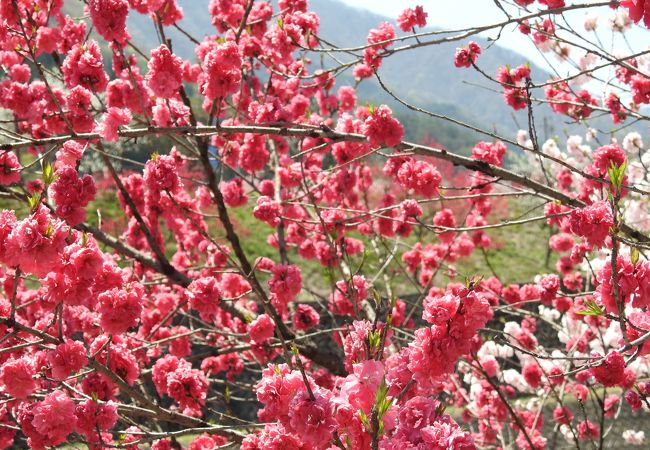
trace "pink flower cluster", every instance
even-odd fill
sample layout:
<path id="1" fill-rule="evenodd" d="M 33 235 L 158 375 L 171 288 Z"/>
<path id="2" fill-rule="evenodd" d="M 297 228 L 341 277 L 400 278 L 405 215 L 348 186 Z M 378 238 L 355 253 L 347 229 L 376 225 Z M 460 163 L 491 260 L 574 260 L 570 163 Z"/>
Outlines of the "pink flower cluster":
<path id="1" fill-rule="evenodd" d="M 619 256 L 616 262 L 616 281 L 618 294 L 618 298 L 622 306 L 629 304 L 636 308 L 646 308 L 650 306 L 650 263 L 646 260 L 640 260 L 633 264 L 627 257 Z M 617 303 L 613 285 L 611 261 L 607 261 L 603 267 L 597 275 L 597 280 L 599 284 L 596 289 L 596 298 L 604 305 L 607 312 L 614 314 L 620 313 Z"/>
<path id="2" fill-rule="evenodd" d="M 572 233 L 584 237 L 586 241 L 590 246 L 597 247 L 602 247 L 605 243 L 605 241 L 609 234 L 611 228 L 614 224 L 612 213 L 609 204 L 605 201 L 598 201 L 584 208 L 576 209 L 572 211 L 569 217 L 569 228 Z"/>
<path id="3" fill-rule="evenodd" d="M 574 94 L 574 90 L 569 87 L 566 82 L 550 83 L 545 88 L 545 94 L 547 98 L 551 103 L 551 107 L 554 112 L 561 114 L 565 114 L 577 120 L 582 120 L 588 118 L 593 111 L 593 107 L 598 106 L 598 101 L 586 90 L 580 90 Z"/>
<path id="4" fill-rule="evenodd" d="M 425 298 L 423 317 L 432 326 L 419 329 L 415 332 L 415 339 L 409 346 L 409 361 L 408 368 L 413 372 L 415 379 L 425 383 L 429 383 L 452 371 L 459 357 L 469 352 L 472 346 L 472 342 L 477 330 L 485 324 L 492 314 L 488 300 L 482 289 L 472 290 L 459 286 L 454 286 L 444 294 L 434 294 Z"/>
<path id="5" fill-rule="evenodd" d="M 391 109 L 387 105 L 382 105 L 373 110 L 365 120 L 364 134 L 368 137 L 368 141 L 372 147 L 377 147 L 381 146 L 392 147 L 396 146 L 400 144 L 404 134 L 404 129 L 397 119 L 393 118 Z"/>
<path id="6" fill-rule="evenodd" d="M 89 0 L 87 7 L 90 17 L 97 32 L 105 39 L 110 42 L 114 41 L 123 45 L 131 38 L 126 28 L 126 22 L 129 10 L 129 5 L 127 0 Z"/>
<path id="7" fill-rule="evenodd" d="M 420 27 L 422 28 L 426 26 L 427 22 L 426 20 L 428 15 L 424 10 L 422 6 L 419 5 L 414 8 L 408 8 L 401 12 L 397 19 L 397 23 L 401 30 L 405 32 L 413 31 L 416 26 Z"/>
<path id="8" fill-rule="evenodd" d="M 619 353 L 614 351 L 609 353 L 600 363 L 599 365 L 589 370 L 597 381 L 606 387 L 619 386 L 627 384 L 626 364 L 623 356 Z"/>
<path id="9" fill-rule="evenodd" d="M 201 93 L 210 101 L 223 98 L 237 91 L 241 78 L 241 69 L 242 61 L 239 48 L 233 41 L 215 45 L 203 58 L 203 70 L 199 76 L 198 82 L 200 87 Z"/>
<path id="10" fill-rule="evenodd" d="M 400 409 L 398 415 L 398 424 L 393 434 L 381 442 L 380 449 L 385 450 L 401 450 L 405 448 L 421 450 L 430 449 L 440 450 L 444 449 L 465 450 L 473 450 L 477 448 L 470 432 L 462 431 L 458 424 L 448 415 L 444 415 L 439 412 L 440 405 L 436 401 L 425 397 L 417 396 L 408 400 Z"/>
<path id="11" fill-rule="evenodd" d="M 19 181 L 21 177 L 20 172 L 21 166 L 15 153 L 8 151 L 2 151 L 0 154 L 0 184 L 5 185 L 10 185 Z"/>
<path id="12" fill-rule="evenodd" d="M 83 222 L 86 218 L 86 212 L 84 208 L 95 196 L 96 190 L 93 178 L 89 175 L 80 176 L 75 168 L 70 166 L 64 166 L 55 172 L 56 181 L 50 187 L 51 197 L 56 204 L 56 214 L 70 225 L 73 226 Z"/>
<path id="13" fill-rule="evenodd" d="M 138 323 L 142 309 L 142 302 L 144 291 L 143 287 L 139 283 L 134 283 L 122 289 L 115 288 L 102 293 L 98 296 L 99 312 L 101 314 L 100 323 L 102 327 L 107 333 L 114 334 L 118 334 L 123 333 Z"/>
<path id="14" fill-rule="evenodd" d="M 222 291 L 218 282 L 215 277 L 204 277 L 193 281 L 188 287 L 189 293 L 189 301 L 192 308 L 198 311 L 202 320 L 210 320 L 217 315 L 219 309 L 219 305 L 222 298 Z"/>
<path id="15" fill-rule="evenodd" d="M 34 213 L 21 221 L 17 221 L 14 213 L 7 211 L 0 212 L 0 235 L 3 245 L 0 246 L 0 260 L 11 267 L 19 267 L 25 273 L 31 273 L 43 277 L 56 268 L 61 260 L 61 253 L 66 244 L 68 230 L 62 222 L 52 219 L 44 206 L 40 206 Z"/>
<path id="16" fill-rule="evenodd" d="M 502 166 L 504 157 L 507 149 L 504 143 L 500 141 L 493 142 L 495 143 L 479 142 L 472 150 L 472 157 L 479 160 L 498 166 Z"/>
<path id="17" fill-rule="evenodd" d="M 363 56 L 364 62 L 354 67 L 354 74 L 356 78 L 369 78 L 376 70 L 380 68 L 383 59 L 381 55 L 382 51 L 387 48 L 392 44 L 392 40 L 396 37 L 395 31 L 392 25 L 387 22 L 381 22 L 377 29 L 371 29 L 367 37 L 368 47 L 364 49 Z"/>
<path id="18" fill-rule="evenodd" d="M 629 11 L 630 17 L 633 21 L 638 22 L 643 18 L 644 24 L 650 28 L 650 3 L 646 0 L 621 0 L 620 5 L 626 7 Z"/>
<path id="19" fill-rule="evenodd" d="M 454 60 L 454 65 L 459 68 L 463 67 L 468 68 L 472 66 L 476 61 L 481 53 L 481 47 L 475 41 L 470 41 L 467 47 L 462 47 L 457 49 L 455 53 Z"/>
<path id="20" fill-rule="evenodd" d="M 154 95 L 163 98 L 173 98 L 182 84 L 182 60 L 171 52 L 167 46 L 163 44 L 157 48 L 151 51 L 151 58 L 148 63 L 149 72 L 147 74 L 145 79 L 147 85 Z"/>
<path id="21" fill-rule="evenodd" d="M 208 385 L 208 381 L 202 371 L 192 368 L 191 364 L 185 360 L 179 359 L 172 355 L 168 355 L 158 360 L 154 365 L 152 371 L 152 376 L 154 384 L 159 395 L 167 395 L 177 402 L 183 413 L 192 416 L 202 416 L 202 409 L 205 404 Z"/>
<path id="22" fill-rule="evenodd" d="M 104 70 L 103 65 L 101 50 L 97 42 L 89 39 L 86 43 L 74 45 L 63 62 L 62 69 L 65 85 L 70 89 L 76 86 L 81 86 L 93 92 L 104 92 L 108 84 L 108 78 Z"/>
<path id="23" fill-rule="evenodd" d="M 438 194 L 438 190 L 442 177 L 438 170 L 429 161 L 419 160 L 409 157 L 395 157 L 388 159 L 383 170 L 385 174 L 394 178 L 400 185 L 406 189 L 411 189 L 417 194 L 428 198 L 432 198 Z"/>
<path id="24" fill-rule="evenodd" d="M 504 87 L 504 97 L 506 104 L 516 110 L 526 108 L 528 105 L 529 94 L 526 88 L 526 84 L 530 78 L 531 74 L 529 65 L 521 65 L 512 69 L 505 67 L 501 67 L 497 70 L 496 79 Z"/>

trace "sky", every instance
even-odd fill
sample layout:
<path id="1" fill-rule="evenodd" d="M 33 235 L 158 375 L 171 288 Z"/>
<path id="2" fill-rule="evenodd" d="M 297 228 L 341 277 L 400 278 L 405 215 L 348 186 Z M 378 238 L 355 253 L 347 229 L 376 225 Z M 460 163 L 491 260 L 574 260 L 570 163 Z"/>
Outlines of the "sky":
<path id="1" fill-rule="evenodd" d="M 422 5 L 428 14 L 428 22 L 430 26 L 448 29 L 464 28 L 498 22 L 504 19 L 505 15 L 497 8 L 492 0 L 376 0 L 340 0 L 349 5 L 367 10 L 395 19 L 404 8 Z M 550 68 L 544 58 L 531 42 L 511 27 L 508 32 L 504 32 L 499 41 L 500 45 L 516 51 L 522 54 L 530 61 L 544 68 Z M 607 18 L 612 14 L 612 10 L 607 7 L 593 8 L 599 19 L 599 27 L 597 31 L 599 37 L 606 47 L 628 52 L 627 45 L 619 36 L 612 38 L 612 33 L 606 26 Z M 646 48 L 650 43 L 650 32 L 646 29 L 637 29 L 629 33 L 628 40 L 635 51 Z M 583 22 L 586 14 L 584 9 L 565 14 L 570 24 L 576 29 L 584 33 Z M 558 65 L 553 55 L 546 55 L 554 65 Z M 599 0 L 581 0 L 580 3 L 594 3 Z M 491 36 L 495 37 L 497 33 L 491 32 L 483 37 Z"/>

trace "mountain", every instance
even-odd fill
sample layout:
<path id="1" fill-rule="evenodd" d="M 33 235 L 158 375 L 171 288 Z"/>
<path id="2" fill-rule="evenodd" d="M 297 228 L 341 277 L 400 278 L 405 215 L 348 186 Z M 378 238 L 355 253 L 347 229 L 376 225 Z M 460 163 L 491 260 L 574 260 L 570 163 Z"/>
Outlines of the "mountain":
<path id="1" fill-rule="evenodd" d="M 499 87 L 472 69 L 459 69 L 452 65 L 456 48 L 467 44 L 470 39 L 423 47 L 397 53 L 385 59 L 379 73 L 386 85 L 404 100 L 428 110 L 460 120 L 501 135 L 513 137 L 518 129 L 527 127 L 528 118 L 525 111 L 515 112 L 504 103 Z M 390 105 L 406 126 L 408 139 L 432 138 L 451 149 L 467 153 L 476 140 L 489 138 L 443 120 L 416 114 L 394 101 L 379 85 L 373 77 L 361 83 L 358 88 L 359 103 L 385 103 Z M 320 36 L 339 47 L 359 46 L 365 43 L 368 31 L 383 21 L 395 21 L 368 11 L 348 6 L 337 0 L 310 0 L 310 8 L 320 16 Z M 208 11 L 209 0 L 177 0 L 184 11 L 184 18 L 178 26 L 199 41 L 205 36 L 215 34 Z M 485 73 L 494 75 L 498 67 L 508 64 L 514 66 L 527 62 L 524 56 L 477 36 L 472 38 L 484 48 L 477 63 Z M 138 46 L 145 52 L 160 44 L 156 30 L 148 17 L 132 11 L 129 16 L 129 30 Z M 567 125 L 562 117 L 552 114 L 547 106 L 534 109 L 537 129 L 543 132 L 544 138 L 577 131 L 580 126 Z M 172 40 L 174 52 L 186 59 L 194 60 L 194 43 L 175 28 L 167 27 L 165 31 Z M 334 59 L 320 53 L 311 55 L 314 63 L 312 70 L 320 66 L 331 67 Z M 544 81 L 551 77 L 542 69 L 531 64 L 534 81 Z M 355 84 L 350 69 L 337 77 L 337 85 Z M 341 60 L 349 60 L 350 55 L 336 55 Z"/>

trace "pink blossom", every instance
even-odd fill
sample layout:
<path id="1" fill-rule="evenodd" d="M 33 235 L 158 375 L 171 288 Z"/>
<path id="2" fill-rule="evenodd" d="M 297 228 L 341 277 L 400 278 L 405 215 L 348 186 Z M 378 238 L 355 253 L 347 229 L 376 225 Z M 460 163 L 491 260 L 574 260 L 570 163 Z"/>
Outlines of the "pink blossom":
<path id="1" fill-rule="evenodd" d="M 540 3 L 545 5 L 550 9 L 563 8 L 565 5 L 565 0 L 539 0 Z"/>
<path id="2" fill-rule="evenodd" d="M 115 41 L 121 44 L 125 44 L 130 39 L 130 35 L 126 29 L 126 23 L 129 7 L 127 0 L 88 0 L 87 9 L 94 26 L 98 33 L 108 41 Z"/>
<path id="3" fill-rule="evenodd" d="M 42 278 L 55 267 L 61 260 L 61 253 L 66 244 L 67 228 L 58 220 L 51 218 L 46 208 L 41 206 L 36 212 L 22 221 L 18 222 L 6 239 L 5 255 L 7 264 L 20 267 L 24 273 L 32 273 Z"/>
<path id="4" fill-rule="evenodd" d="M 84 402 L 77 405 L 75 411 L 75 415 L 77 419 L 77 430 L 87 436 L 93 436 L 97 429 L 104 431 L 110 430 L 117 422 L 118 418 L 117 409 L 116 405 L 112 402 L 100 403 L 89 399 Z"/>
<path id="5" fill-rule="evenodd" d="M 142 309 L 144 290 L 140 284 L 135 283 L 125 289 L 121 289 L 115 288 L 109 291 L 103 293 L 98 296 L 99 312 L 101 314 L 100 323 L 105 332 L 112 334 L 119 334 L 125 332 L 131 327 L 136 325 L 139 320 Z"/>
<path id="6" fill-rule="evenodd" d="M 397 22 L 401 30 L 405 32 L 408 32 L 413 30 L 415 26 L 421 27 L 421 28 L 425 27 L 427 23 L 426 19 L 428 15 L 424 10 L 422 6 L 416 6 L 415 9 L 408 8 L 401 12 L 397 19 Z"/>
<path id="7" fill-rule="evenodd" d="M 343 86 L 339 88 L 337 97 L 340 104 L 339 110 L 342 112 L 352 111 L 355 107 L 357 99 L 355 89 L 350 86 Z"/>
<path id="8" fill-rule="evenodd" d="M 244 137 L 244 142 L 240 149 L 239 160 L 238 162 L 242 169 L 249 173 L 253 173 L 264 169 L 269 159 L 269 152 L 266 147 L 266 139 L 263 135 L 247 133 Z"/>
<path id="9" fill-rule="evenodd" d="M 380 361 L 370 360 L 366 360 L 355 364 L 352 367 L 353 373 L 344 379 L 341 385 L 341 396 L 347 400 L 355 409 L 359 409 L 369 414 L 372 408 L 375 403 L 377 391 L 384 377 L 385 373 L 384 364 Z"/>
<path id="10" fill-rule="evenodd" d="M 622 355 L 614 351 L 609 353 L 599 365 L 590 369 L 591 374 L 595 377 L 597 381 L 607 387 L 615 386 L 622 384 L 624 379 L 625 361 Z"/>
<path id="11" fill-rule="evenodd" d="M 320 320 L 320 316 L 316 310 L 312 307 L 308 305 L 304 304 L 297 304 L 293 317 L 293 321 L 292 322 L 295 329 L 303 331 L 306 331 L 318 325 Z"/>
<path id="12" fill-rule="evenodd" d="M 184 414 L 195 416 L 202 416 L 201 410 L 205 403 L 207 396 L 208 381 L 205 376 L 200 370 L 192 369 L 189 363 L 180 364 L 177 369 L 167 375 L 167 392 L 169 396 L 177 402 Z"/>
<path id="13" fill-rule="evenodd" d="M 184 414 L 195 416 L 200 416 L 202 407 L 204 406 L 207 394 L 208 382 L 203 372 L 192 368 L 190 363 L 184 360 L 181 360 L 171 355 L 169 355 L 158 360 L 154 365 L 152 371 L 152 377 L 157 390 L 160 395 L 167 395 L 176 401 L 182 409 Z"/>
<path id="14" fill-rule="evenodd" d="M 369 47 L 365 49 L 363 53 L 364 61 L 364 65 L 367 66 L 369 71 L 377 70 L 381 66 L 382 58 L 379 52 L 391 45 L 391 40 L 395 38 L 396 35 L 393 26 L 387 22 L 381 22 L 377 29 L 371 29 L 368 35 L 368 41 Z"/>
<path id="15" fill-rule="evenodd" d="M 304 443 L 311 446 L 315 449 L 324 449 L 328 447 L 335 427 L 335 422 L 333 416 L 333 406 L 329 396 L 329 391 L 321 389 L 315 389 L 313 392 L 313 400 L 307 391 L 300 391 L 292 400 L 289 407 L 289 427 L 296 435 L 301 437 Z"/>
<path id="16" fill-rule="evenodd" d="M 230 181 L 221 183 L 220 188 L 225 202 L 228 206 L 233 207 L 239 207 L 247 204 L 248 200 L 248 197 L 243 187 L 243 180 L 240 178 L 236 178 Z"/>
<path id="17" fill-rule="evenodd" d="M 65 84 L 68 88 L 72 88 L 76 86 L 81 86 L 93 92 L 104 92 L 108 83 L 108 79 L 103 67 L 102 57 L 100 48 L 96 41 L 88 40 L 83 45 L 77 44 L 71 49 L 62 65 L 62 69 Z"/>
<path id="18" fill-rule="evenodd" d="M 442 176 L 432 164 L 426 161 L 417 160 L 415 161 L 408 161 L 401 165 L 397 174 L 397 181 L 404 187 L 408 189 L 413 189 L 415 193 L 426 198 L 432 198 L 438 194 L 438 188 L 442 180 Z"/>
<path id="19" fill-rule="evenodd" d="M 270 290 L 281 302 L 286 303 L 292 301 L 300 292 L 302 288 L 302 278 L 300 269 L 294 265 L 286 265 L 278 264 L 273 267 L 272 272 L 272 277 L 269 281 L 269 286 Z"/>
<path id="20" fill-rule="evenodd" d="M 581 209 L 576 209 L 572 211 L 569 217 L 569 225 L 571 231 L 579 236 L 585 237 L 589 244 L 598 247 L 602 247 L 609 233 L 609 229 L 614 225 L 611 209 L 606 201 L 599 201 Z"/>
<path id="21" fill-rule="evenodd" d="M 12 396 L 20 399 L 25 398 L 36 389 L 37 383 L 34 377 L 36 373 L 33 360 L 27 357 L 15 359 L 6 360 L 0 368 L 0 381 L 4 386 L 6 392 Z"/>
<path id="22" fill-rule="evenodd" d="M 33 416 L 31 421 L 31 425 L 35 431 L 39 434 L 45 445 L 50 446 L 55 446 L 64 442 L 69 434 L 75 430 L 76 423 L 75 408 L 74 402 L 69 397 L 66 393 L 60 390 L 55 390 L 45 396 L 43 400 L 35 404 L 32 410 Z"/>
<path id="23" fill-rule="evenodd" d="M 55 169 L 61 169 L 66 166 L 76 167 L 78 161 L 82 159 L 86 147 L 84 144 L 77 141 L 70 140 L 65 142 L 60 150 L 56 154 Z M 76 86 L 71 92 L 74 91 L 80 92 L 81 90 L 85 91 L 85 89 Z"/>
<path id="24" fill-rule="evenodd" d="M 151 58 L 148 63 L 149 72 L 147 74 L 145 79 L 147 85 L 156 96 L 163 98 L 173 98 L 182 84 L 182 60 L 171 52 L 167 46 L 163 44 L 157 48 L 151 51 Z"/>
<path id="25" fill-rule="evenodd" d="M 280 223 L 281 206 L 270 198 L 265 196 L 263 196 L 258 199 L 257 204 L 253 211 L 254 217 L 274 227 Z"/>
<path id="26" fill-rule="evenodd" d="M 71 166 L 67 166 L 60 169 L 55 172 L 56 180 L 50 187 L 52 199 L 56 202 L 56 214 L 72 226 L 76 225 L 84 221 L 86 217 L 86 213 L 84 208 L 95 196 L 96 190 L 93 178 L 89 175 L 80 177 L 76 170 Z"/>
<path id="27" fill-rule="evenodd" d="M 397 119 L 392 116 L 392 112 L 389 107 L 385 105 L 381 105 L 371 113 L 365 121 L 364 133 L 368 138 L 369 142 L 372 147 L 381 147 L 379 146 L 393 147 L 400 144 L 404 133 L 404 129 Z"/>
<path id="28" fill-rule="evenodd" d="M 118 133 L 120 125 L 126 125 L 130 123 L 132 118 L 131 112 L 127 109 L 113 107 L 109 107 L 107 111 L 104 115 L 101 123 L 97 128 L 98 133 L 108 142 L 113 142 L 117 141 L 119 137 Z"/>
<path id="29" fill-rule="evenodd" d="M 433 224 L 440 227 L 453 228 L 457 225 L 453 212 L 448 207 L 437 212 L 434 216 L 433 220 Z M 442 232 L 437 235 L 441 242 L 448 244 L 452 242 L 455 235 L 455 231 L 449 231 L 445 232 Z"/>
<path id="30" fill-rule="evenodd" d="M 163 191 L 168 191 L 173 194 L 177 192 L 182 186 L 182 182 L 178 174 L 178 167 L 177 160 L 171 155 L 157 155 L 146 163 L 144 173 L 144 179 L 145 185 L 152 195 L 157 196 Z"/>
<path id="31" fill-rule="evenodd" d="M 598 425 L 588 420 L 586 420 L 579 423 L 577 428 L 578 430 L 578 438 L 581 440 L 592 440 L 596 438 L 600 435 L 600 430 Z"/>
<path id="32" fill-rule="evenodd" d="M 275 324 L 271 317 L 266 314 L 262 314 L 255 319 L 250 325 L 249 332 L 250 337 L 253 342 L 260 344 L 267 342 L 271 338 L 273 337 L 275 329 Z"/>
<path id="33" fill-rule="evenodd" d="M 21 180 L 20 169 L 22 168 L 15 153 L 8 151 L 0 151 L 0 184 L 5 185 L 10 185 Z"/>
<path id="34" fill-rule="evenodd" d="M 198 81 L 201 92 L 207 99 L 212 101 L 226 96 L 233 93 L 238 89 L 241 78 L 241 74 L 240 70 L 242 62 L 239 50 L 237 44 L 231 41 L 216 46 L 209 52 L 205 56 L 203 60 L 203 72 L 199 77 Z"/>
<path id="35" fill-rule="evenodd" d="M 633 21 L 638 23 L 642 18 L 646 27 L 650 28 L 650 3 L 646 0 L 621 0 L 621 6 L 628 8 L 630 17 Z"/>
<path id="36" fill-rule="evenodd" d="M 211 450 L 217 448 L 222 447 L 228 443 L 227 439 L 221 436 L 215 434 L 211 434 L 203 433 L 195 438 L 192 442 L 188 445 L 187 450 Z"/>
<path id="37" fill-rule="evenodd" d="M 198 311 L 202 320 L 210 320 L 217 314 L 222 296 L 220 285 L 214 277 L 205 277 L 193 281 L 188 288 L 190 292 L 189 298 L 190 306 L 194 309 Z"/>
<path id="38" fill-rule="evenodd" d="M 504 157 L 507 150 L 506 146 L 500 141 L 493 142 L 495 143 L 479 142 L 472 150 L 472 157 L 479 160 L 498 166 L 502 166 Z"/>
<path id="39" fill-rule="evenodd" d="M 291 401 L 297 393 L 306 389 L 301 374 L 297 371 L 290 371 L 285 363 L 280 365 L 271 365 L 262 372 L 262 377 L 256 387 L 257 398 L 265 407 L 258 411 L 258 416 L 261 421 L 269 422 L 279 420 L 284 422 L 288 421 Z"/>
<path id="40" fill-rule="evenodd" d="M 476 61 L 481 52 L 480 46 L 475 42 L 471 40 L 467 47 L 459 48 L 456 51 L 454 61 L 454 65 L 459 68 L 461 67 L 468 68 L 472 66 Z"/>
<path id="41" fill-rule="evenodd" d="M 83 344 L 78 341 L 70 341 L 58 345 L 56 349 L 52 350 L 47 353 L 47 358 L 51 368 L 53 378 L 59 380 L 64 380 L 70 375 L 77 372 L 87 363 L 86 350 Z"/>
<path id="42" fill-rule="evenodd" d="M 603 174 L 607 174 L 611 166 L 619 167 L 623 165 L 627 158 L 625 151 L 617 145 L 606 145 L 595 150 L 592 155 L 594 166 Z"/>

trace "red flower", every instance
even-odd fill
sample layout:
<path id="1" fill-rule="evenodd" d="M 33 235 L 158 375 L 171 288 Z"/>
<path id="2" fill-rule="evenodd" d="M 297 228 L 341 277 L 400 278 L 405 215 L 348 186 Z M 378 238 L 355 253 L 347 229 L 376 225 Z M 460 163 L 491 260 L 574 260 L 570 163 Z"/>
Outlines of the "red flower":
<path id="1" fill-rule="evenodd" d="M 481 52 L 480 46 L 475 42 L 471 41 L 467 47 L 459 48 L 456 50 L 454 62 L 455 66 L 459 68 L 462 67 L 468 68 L 472 66 L 477 60 L 478 56 Z"/>
<path id="2" fill-rule="evenodd" d="M 391 109 L 385 105 L 381 105 L 368 116 L 365 121 L 365 128 L 364 133 L 368 138 L 369 142 L 372 147 L 381 147 L 379 146 L 394 147 L 401 143 L 402 138 L 404 134 L 404 129 L 397 119 L 393 118 Z"/>
<path id="3" fill-rule="evenodd" d="M 621 0 L 621 6 L 628 8 L 630 17 L 633 21 L 638 22 L 643 18 L 645 25 L 650 28 L 650 1 L 644 0 Z"/>
<path id="4" fill-rule="evenodd" d="M 409 8 L 405 9 L 398 17 L 397 20 L 398 25 L 402 31 L 407 32 L 411 31 L 415 26 L 424 27 L 426 26 L 426 19 L 428 15 L 424 10 L 422 6 L 416 6 L 415 9 Z"/>
<path id="5" fill-rule="evenodd" d="M 619 385 L 625 381 L 625 375 L 624 371 L 626 366 L 625 361 L 622 355 L 615 351 L 609 353 L 605 358 L 600 365 L 589 370 L 596 379 L 600 383 L 607 387 Z"/>

